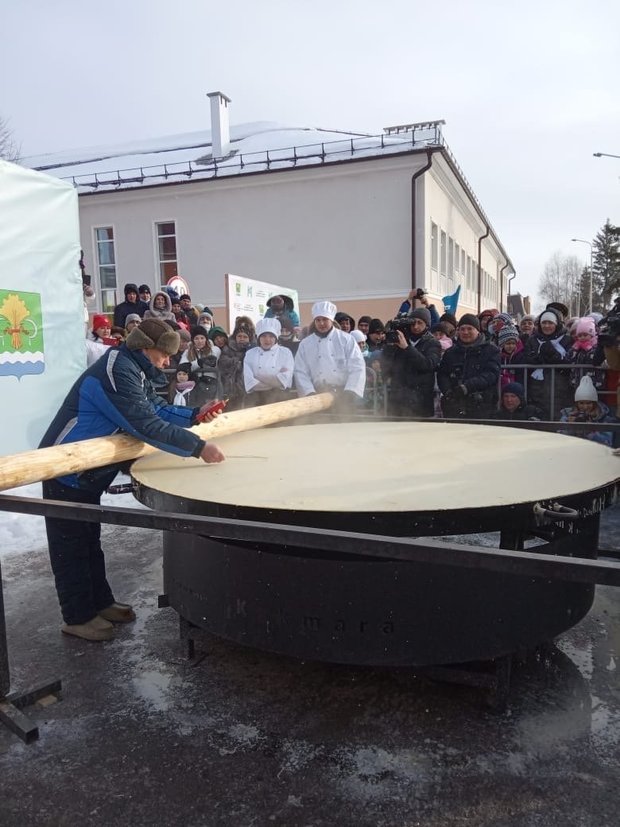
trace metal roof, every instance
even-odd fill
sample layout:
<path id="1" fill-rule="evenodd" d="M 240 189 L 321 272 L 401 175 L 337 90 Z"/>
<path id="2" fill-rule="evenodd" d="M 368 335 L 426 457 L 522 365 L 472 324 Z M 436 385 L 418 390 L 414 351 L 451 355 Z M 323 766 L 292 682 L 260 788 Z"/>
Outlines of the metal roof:
<path id="1" fill-rule="evenodd" d="M 426 123 L 408 132 L 395 135 L 372 135 L 334 130 L 289 126 L 266 122 L 231 126 L 231 152 L 224 158 L 212 158 L 211 131 L 190 133 L 108 147 L 64 151 L 60 153 L 24 158 L 22 164 L 73 183 L 80 193 L 111 191 L 198 179 L 205 179 L 341 161 L 353 158 L 378 156 L 404 152 L 442 144 L 440 122 Z"/>

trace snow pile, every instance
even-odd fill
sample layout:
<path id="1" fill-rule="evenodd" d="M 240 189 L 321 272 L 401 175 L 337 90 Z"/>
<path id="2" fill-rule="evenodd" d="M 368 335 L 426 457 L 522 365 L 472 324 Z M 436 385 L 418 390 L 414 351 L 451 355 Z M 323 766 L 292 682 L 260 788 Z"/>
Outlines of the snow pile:
<path id="1" fill-rule="evenodd" d="M 44 519 L 43 517 L 19 513 L 13 513 L 0 510 L 0 558 L 13 554 L 21 554 L 37 550 L 45 549 L 47 544 Z M 124 508 L 139 508 L 144 507 L 134 498 L 131 493 L 118 495 L 104 494 L 101 499 L 101 504 Z M 42 486 L 40 482 L 1 492 L 2 494 L 18 496 L 26 498 L 42 498 Z M 128 482 L 127 478 L 120 477 L 114 482 L 119 483 Z"/>

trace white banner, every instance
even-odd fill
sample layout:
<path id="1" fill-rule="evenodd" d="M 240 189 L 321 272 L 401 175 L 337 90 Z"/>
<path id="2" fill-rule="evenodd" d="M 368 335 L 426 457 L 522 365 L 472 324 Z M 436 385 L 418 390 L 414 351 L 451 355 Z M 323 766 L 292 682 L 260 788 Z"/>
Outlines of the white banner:
<path id="1" fill-rule="evenodd" d="M 80 249 L 77 193 L 71 185 L 58 179 L 0 160 L 0 396 L 3 400 L 0 436 L 0 456 L 35 448 L 71 386 L 86 365 L 83 295 L 79 265 Z"/>
<path id="2" fill-rule="evenodd" d="M 229 334 L 233 331 L 237 316 L 249 316 L 254 323 L 264 317 L 267 310 L 267 300 L 274 295 L 286 295 L 292 298 L 296 312 L 299 313 L 298 290 L 231 274 L 225 274 L 226 283 L 225 288 Z"/>

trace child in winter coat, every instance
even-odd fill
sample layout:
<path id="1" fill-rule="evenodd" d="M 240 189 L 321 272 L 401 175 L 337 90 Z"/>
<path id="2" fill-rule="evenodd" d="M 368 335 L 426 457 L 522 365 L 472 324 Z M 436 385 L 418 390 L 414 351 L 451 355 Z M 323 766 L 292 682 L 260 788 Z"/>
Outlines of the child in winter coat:
<path id="1" fill-rule="evenodd" d="M 509 325 L 504 325 L 497 334 L 498 345 L 500 349 L 500 356 L 502 368 L 501 375 L 501 385 L 502 389 L 506 384 L 517 382 L 523 386 L 524 381 L 524 369 L 510 369 L 510 366 L 516 364 L 524 364 L 523 357 L 524 346 L 520 338 L 519 332 L 516 327 Z"/>
<path id="2" fill-rule="evenodd" d="M 602 364 L 603 356 L 601 349 L 597 347 L 598 337 L 597 339 L 595 320 L 589 317 L 585 317 L 576 320 L 573 327 L 574 338 L 572 347 L 569 352 L 569 359 L 574 365 L 587 366 L 583 369 L 572 369 L 570 378 L 571 386 L 576 389 L 579 385 L 582 377 L 586 375 L 590 376 L 597 391 L 603 387 L 605 379 L 605 371 L 598 371 L 593 368 Z"/>
<path id="3" fill-rule="evenodd" d="M 185 369 L 182 368 L 177 370 L 175 378 L 174 389 L 174 395 L 171 403 L 178 406 L 187 406 L 187 398 L 195 386 L 195 382 L 189 379 L 189 375 Z"/>
<path id="4" fill-rule="evenodd" d="M 564 408 L 561 412 L 560 421 L 565 422 L 604 423 L 618 422 L 617 418 L 611 414 L 607 405 L 598 401 L 598 394 L 590 376 L 585 375 L 581 380 L 575 394 L 575 406 Z M 584 430 L 563 433 L 587 439 L 612 448 L 614 435 L 613 431 L 588 431 Z"/>

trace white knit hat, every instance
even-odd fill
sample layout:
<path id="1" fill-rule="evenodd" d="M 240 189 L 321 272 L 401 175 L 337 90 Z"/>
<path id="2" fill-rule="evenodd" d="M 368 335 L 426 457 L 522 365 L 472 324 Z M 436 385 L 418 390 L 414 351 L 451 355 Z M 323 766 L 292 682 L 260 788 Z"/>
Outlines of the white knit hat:
<path id="1" fill-rule="evenodd" d="M 312 315 L 313 319 L 319 316 L 334 320 L 337 310 L 337 306 L 328 301 L 321 301 L 314 304 L 312 308 Z"/>
<path id="2" fill-rule="evenodd" d="M 279 320 L 275 318 L 262 318 L 256 324 L 256 333 L 257 339 L 263 334 L 270 333 L 278 339 L 281 334 L 281 325 Z"/>
<path id="3" fill-rule="evenodd" d="M 592 379 L 589 375 L 583 375 L 575 393 L 575 402 L 582 401 L 587 401 L 598 402 L 598 394 L 596 389 L 593 384 Z"/>
<path id="4" fill-rule="evenodd" d="M 366 336 L 361 330 L 353 329 L 350 334 L 355 340 L 358 344 L 366 341 L 367 340 Z"/>

